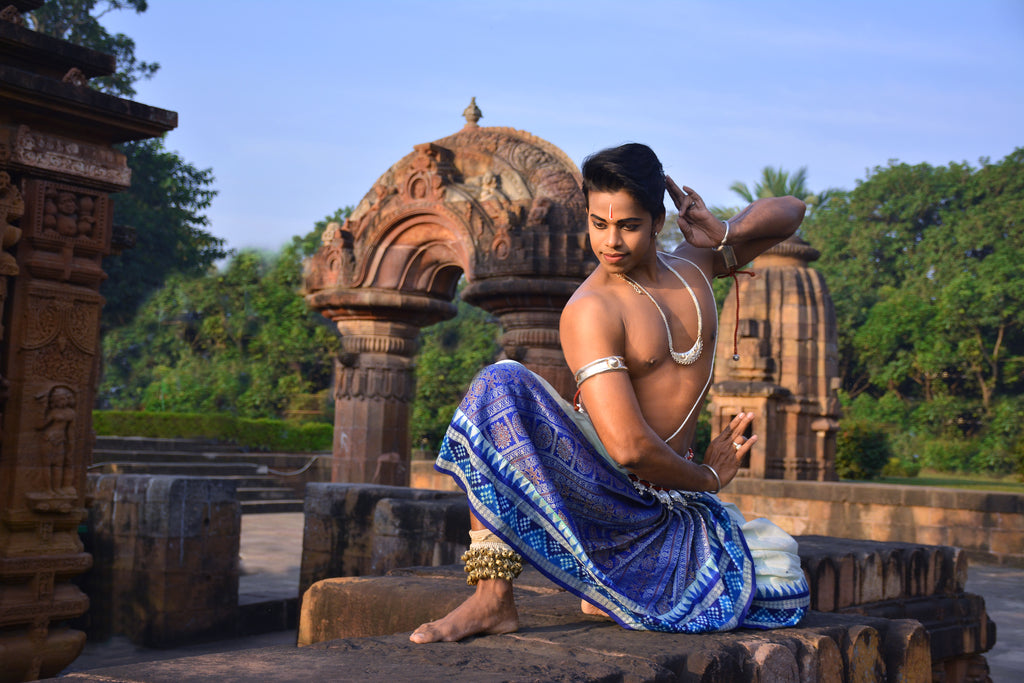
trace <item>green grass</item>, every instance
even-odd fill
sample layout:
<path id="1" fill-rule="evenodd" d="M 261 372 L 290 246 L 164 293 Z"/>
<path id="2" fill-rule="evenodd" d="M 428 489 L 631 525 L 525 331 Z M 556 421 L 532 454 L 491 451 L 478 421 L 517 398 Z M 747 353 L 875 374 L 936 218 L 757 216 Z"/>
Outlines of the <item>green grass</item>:
<path id="1" fill-rule="evenodd" d="M 872 481 L 879 483 L 921 486 L 930 486 L 1013 493 L 1024 496 L 1024 484 L 1017 475 L 1011 475 L 1000 477 L 961 473 L 947 473 L 928 470 L 922 470 L 918 477 L 884 477 Z"/>

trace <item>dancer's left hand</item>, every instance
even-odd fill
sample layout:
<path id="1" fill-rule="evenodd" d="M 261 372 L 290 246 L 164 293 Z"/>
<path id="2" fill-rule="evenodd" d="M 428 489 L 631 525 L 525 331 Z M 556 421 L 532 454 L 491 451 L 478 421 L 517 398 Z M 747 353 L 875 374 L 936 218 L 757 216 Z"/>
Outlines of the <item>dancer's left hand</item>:
<path id="1" fill-rule="evenodd" d="M 666 176 L 666 186 L 678 212 L 677 222 L 687 242 L 697 248 L 710 248 L 718 246 L 725 235 L 725 226 L 723 222 L 715 217 L 707 207 L 701 197 L 691 188 L 684 185 L 681 189 L 670 177 Z"/>

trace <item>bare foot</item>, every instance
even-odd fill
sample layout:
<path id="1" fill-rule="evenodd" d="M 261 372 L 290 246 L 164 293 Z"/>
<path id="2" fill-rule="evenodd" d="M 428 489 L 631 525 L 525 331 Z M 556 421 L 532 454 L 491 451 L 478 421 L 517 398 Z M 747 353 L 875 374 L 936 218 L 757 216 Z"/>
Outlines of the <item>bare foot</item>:
<path id="1" fill-rule="evenodd" d="M 415 643 L 446 642 L 457 641 L 472 635 L 481 634 L 493 635 L 513 632 L 518 629 L 518 614 L 514 602 L 511 582 L 503 579 L 481 580 L 474 594 L 442 619 L 422 625 L 411 634 L 410 640 Z"/>
<path id="2" fill-rule="evenodd" d="M 585 614 L 604 617 L 610 619 L 612 618 L 605 612 L 585 600 L 581 600 L 581 611 Z"/>

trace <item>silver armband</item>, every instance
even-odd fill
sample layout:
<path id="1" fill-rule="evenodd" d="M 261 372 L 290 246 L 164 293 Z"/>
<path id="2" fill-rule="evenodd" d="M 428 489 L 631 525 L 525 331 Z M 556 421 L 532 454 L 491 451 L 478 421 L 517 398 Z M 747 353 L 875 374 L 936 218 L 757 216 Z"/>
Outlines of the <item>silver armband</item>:
<path id="1" fill-rule="evenodd" d="M 582 367 L 573 375 L 578 389 L 584 381 L 595 375 L 611 371 L 628 371 L 624 357 L 618 356 L 610 356 L 595 360 Z"/>

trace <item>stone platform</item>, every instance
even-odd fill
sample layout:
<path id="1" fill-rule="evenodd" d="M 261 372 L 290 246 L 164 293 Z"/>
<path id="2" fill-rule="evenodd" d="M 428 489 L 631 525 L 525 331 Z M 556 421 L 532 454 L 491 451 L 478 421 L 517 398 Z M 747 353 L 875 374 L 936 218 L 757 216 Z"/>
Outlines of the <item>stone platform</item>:
<path id="1" fill-rule="evenodd" d="M 526 571 L 518 584 L 521 627 L 518 633 L 469 639 L 463 642 L 416 645 L 409 642 L 407 626 L 461 601 L 469 591 L 457 570 L 434 569 L 402 571 L 386 577 L 341 579 L 348 606 L 312 598 L 329 611 L 304 613 L 299 640 L 315 634 L 317 623 L 345 621 L 354 625 L 352 634 L 402 627 L 404 632 L 392 635 L 333 639 L 301 647 L 281 646 L 98 669 L 66 675 L 62 680 L 106 682 L 209 681 L 381 680 L 514 681 L 927 681 L 933 677 L 926 630 L 917 621 L 812 612 L 797 628 L 768 632 L 748 630 L 708 635 L 683 635 L 627 631 L 609 621 L 581 614 L 578 599 L 554 588 L 536 572 Z"/>
<path id="2" fill-rule="evenodd" d="M 429 666 L 440 676 L 449 677 L 433 660 L 459 657 L 466 667 L 477 666 L 467 658 L 478 656 L 477 643 L 483 648 L 479 656 L 491 657 L 496 648 L 523 647 L 523 662 L 527 661 L 527 647 L 508 636 L 501 637 L 503 645 L 483 639 L 457 644 L 438 644 L 432 652 L 422 652 L 401 634 L 324 643 L 308 648 L 295 649 L 296 631 L 291 631 L 164 649 L 138 648 L 123 640 L 88 644 L 85 653 L 65 675 L 63 680 L 96 680 L 99 675 L 126 681 L 146 681 L 179 679 L 194 680 L 207 670 L 215 672 L 208 677 L 230 680 L 346 680 L 387 676 L 395 681 L 432 679 Z M 965 590 L 985 597 L 987 609 L 998 624 L 999 639 L 994 649 L 986 654 L 994 683 L 1016 682 L 1024 660 L 1015 644 L 1024 636 L 1024 622 L 1018 616 L 1023 608 L 1020 597 L 1024 571 L 1003 567 L 978 566 L 971 564 Z M 261 525 L 243 528 L 242 545 L 243 559 L 256 573 L 243 577 L 241 589 L 251 580 L 250 589 L 265 593 L 287 578 L 293 588 L 298 582 L 298 563 L 301 552 L 301 514 L 255 515 L 248 519 Z M 566 614 L 581 627 L 603 628 L 612 633 L 617 628 L 573 612 L 575 604 L 568 606 Z M 530 630 L 524 614 L 524 628 L 516 637 L 530 639 L 530 652 L 540 638 L 554 639 L 550 633 Z M 520 607 L 535 591 L 525 587 L 533 583 L 525 572 L 519 583 Z M 819 567 L 824 554 L 807 542 L 808 557 Z M 524 680 L 513 676 L 518 669 L 507 668 L 503 680 Z M 468 593 L 466 584 L 457 582 L 460 597 Z M 630 634 L 619 629 L 618 633 L 630 638 L 644 634 Z M 488 680 L 480 667 L 477 680 Z M 645 634 L 659 639 L 665 634 Z M 545 679 L 540 673 L 531 680 Z M 630 679 L 631 673 L 617 679 Z"/>

